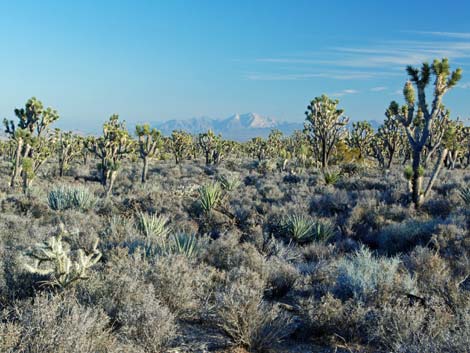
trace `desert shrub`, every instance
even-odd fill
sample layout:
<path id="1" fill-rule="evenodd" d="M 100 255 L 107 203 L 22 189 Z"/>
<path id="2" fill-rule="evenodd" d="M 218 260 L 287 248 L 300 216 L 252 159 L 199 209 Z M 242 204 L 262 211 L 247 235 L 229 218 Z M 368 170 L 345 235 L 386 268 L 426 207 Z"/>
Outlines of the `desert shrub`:
<path id="1" fill-rule="evenodd" d="M 347 259 L 344 257 L 338 260 L 336 284 L 334 290 L 339 297 L 346 298 L 353 298 L 359 301 L 364 302 L 386 295 L 387 297 L 391 293 L 402 288 L 409 293 L 415 291 L 414 287 L 414 283 L 411 277 L 408 273 L 400 273 L 400 267 L 401 261 L 397 258 L 375 257 L 369 249 L 363 247 Z"/>
<path id="2" fill-rule="evenodd" d="M 156 297 L 164 304 L 178 317 L 183 317 L 187 318 L 196 317 L 200 314 L 204 303 L 211 290 L 211 284 L 213 272 L 209 267 L 204 267 L 196 266 L 189 262 L 187 258 L 183 256 L 171 255 L 159 259 L 149 273 L 149 280 L 155 288 Z"/>
<path id="3" fill-rule="evenodd" d="M 380 249 L 385 252 L 391 254 L 395 254 L 401 252 L 405 252 L 413 248 L 417 245 L 425 245 L 431 238 L 440 220 L 418 221 L 420 220 L 407 220 L 401 223 L 396 223 L 385 226 L 377 235 L 377 243 Z"/>
<path id="4" fill-rule="evenodd" d="M 48 195 L 48 203 L 50 208 L 57 211 L 61 211 L 67 209 L 76 209 L 84 211 L 90 210 L 94 207 L 96 203 L 96 199 L 94 195 L 89 190 L 84 187 L 70 186 L 61 186 L 51 190 Z"/>
<path id="5" fill-rule="evenodd" d="M 450 201 L 451 200 L 445 199 L 430 199 L 423 203 L 422 208 L 428 214 L 433 217 L 438 217 L 445 218 L 449 216 L 452 212 L 454 207 Z"/>
<path id="6" fill-rule="evenodd" d="M 116 316 L 116 320 L 120 323 L 119 334 L 124 342 L 141 347 L 144 352 L 160 352 L 167 348 L 176 334 L 175 316 L 155 298 L 155 294 L 152 286 L 147 286 L 147 291 L 145 296 L 135 298 L 122 306 Z"/>
<path id="7" fill-rule="evenodd" d="M 207 246 L 203 255 L 202 256 L 203 260 L 210 265 L 222 270 L 229 271 L 234 268 L 243 267 L 247 268 L 261 275 L 265 272 L 265 258 L 256 248 L 253 244 L 247 243 L 239 243 L 239 237 L 235 234 L 226 234 L 215 240 Z"/>
<path id="8" fill-rule="evenodd" d="M 168 218 L 164 216 L 155 214 L 150 215 L 145 213 L 139 212 L 137 216 L 137 220 L 136 224 L 140 232 L 148 238 L 160 240 L 164 240 L 169 233 L 168 224 Z"/>
<path id="9" fill-rule="evenodd" d="M 348 194 L 348 192 L 344 190 L 332 190 L 334 191 L 329 191 L 323 195 L 315 196 L 312 200 L 310 204 L 310 213 L 316 214 L 327 217 L 330 217 L 346 213 L 350 209 L 353 207 L 355 203 L 352 199 L 352 195 Z"/>
<path id="10" fill-rule="evenodd" d="M 17 304 L 13 321 L 17 325 L 14 330 L 19 330 L 21 334 L 13 350 L 17 352 L 62 353 L 107 352 L 118 352 L 115 340 L 110 333 L 109 324 L 109 319 L 103 311 L 96 307 L 84 307 L 71 297 L 65 296 L 57 296 L 39 295 L 31 302 Z"/>
<path id="11" fill-rule="evenodd" d="M 227 285 L 216 296 L 215 310 L 216 325 L 229 336 L 235 345 L 244 347 L 252 351 L 262 351 L 270 348 L 290 335 L 291 331 L 290 326 L 291 322 L 279 309 L 269 304 L 263 300 L 263 282 L 257 274 L 243 268 L 231 272 Z"/>
<path id="12" fill-rule="evenodd" d="M 468 352 L 469 334 L 469 324 L 463 321 L 468 317 L 468 311 L 454 316 L 441 301 L 431 302 L 426 306 L 417 304 L 411 305 L 406 301 L 401 300 L 395 303 L 387 303 L 375 311 L 369 326 L 368 335 L 371 341 L 388 351 L 417 353 L 422 352 Z"/>
<path id="13" fill-rule="evenodd" d="M 267 291 L 271 297 L 278 298 L 282 297 L 288 293 L 293 287 L 295 283 L 298 279 L 300 275 L 298 271 L 295 266 L 276 257 L 273 257 L 268 260 L 266 264 L 267 278 Z"/>
<path id="14" fill-rule="evenodd" d="M 320 222 L 306 216 L 293 214 L 295 215 L 290 215 L 284 218 L 282 222 L 282 227 L 286 235 L 291 239 L 299 243 L 303 243 L 313 241 L 326 241 L 333 236 L 335 232 L 333 227 L 329 223 Z"/>
<path id="15" fill-rule="evenodd" d="M 343 303 L 340 299 L 335 298 L 330 292 L 319 299 L 311 297 L 302 302 L 302 311 L 305 321 L 305 335 L 309 338 L 317 338 L 326 337 L 330 339 L 337 340 L 341 338 L 347 342 L 360 342 L 364 340 L 364 336 L 366 329 L 366 317 L 370 310 L 361 303 L 351 299 Z"/>

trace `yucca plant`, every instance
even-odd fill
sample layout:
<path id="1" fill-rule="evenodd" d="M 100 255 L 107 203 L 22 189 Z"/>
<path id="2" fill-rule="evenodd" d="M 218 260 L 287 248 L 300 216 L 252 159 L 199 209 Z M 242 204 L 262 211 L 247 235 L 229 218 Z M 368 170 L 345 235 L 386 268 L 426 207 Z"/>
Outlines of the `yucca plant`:
<path id="1" fill-rule="evenodd" d="M 218 180 L 223 190 L 230 191 L 232 191 L 238 188 L 241 184 L 241 182 L 238 176 L 233 175 L 229 174 L 231 175 L 223 175 L 219 176 Z"/>
<path id="2" fill-rule="evenodd" d="M 309 242 L 314 240 L 317 241 L 325 241 L 334 235 L 334 228 L 329 224 L 316 221 L 308 216 L 298 215 L 289 215 L 282 221 L 283 229 L 286 233 L 287 236 L 296 242 L 301 243 Z"/>
<path id="3" fill-rule="evenodd" d="M 195 257 L 199 250 L 199 246 L 198 241 L 195 234 L 188 234 L 183 232 L 181 233 L 173 234 L 168 240 L 168 241 L 160 245 L 157 250 L 158 254 L 171 255 L 183 255 L 189 258 Z"/>
<path id="4" fill-rule="evenodd" d="M 323 173 L 324 180 L 326 185 L 333 185 L 337 183 L 340 179 L 341 175 L 339 172 L 333 171 L 326 171 L 326 169 Z"/>
<path id="5" fill-rule="evenodd" d="M 199 197 L 199 203 L 201 208 L 205 214 L 210 214 L 215 207 L 221 202 L 222 198 L 222 191 L 220 185 L 217 183 L 213 183 L 211 184 L 207 184 L 202 186 L 198 189 Z"/>
<path id="6" fill-rule="evenodd" d="M 467 207 L 470 207 L 470 187 L 468 186 L 464 186 L 459 189 L 460 198 L 461 198 Z"/>
<path id="7" fill-rule="evenodd" d="M 169 231 L 167 226 L 168 222 L 168 218 L 165 216 L 154 214 L 150 215 L 145 213 L 139 212 L 137 216 L 137 226 L 140 232 L 148 238 L 152 237 L 153 238 L 157 238 L 164 239 L 168 235 Z"/>
<path id="8" fill-rule="evenodd" d="M 93 208 L 96 203 L 96 199 L 94 195 L 87 189 L 83 187 L 60 186 L 51 190 L 48 195 L 48 203 L 50 208 L 57 211 L 60 211 L 68 209 L 76 209 L 85 211 Z"/>

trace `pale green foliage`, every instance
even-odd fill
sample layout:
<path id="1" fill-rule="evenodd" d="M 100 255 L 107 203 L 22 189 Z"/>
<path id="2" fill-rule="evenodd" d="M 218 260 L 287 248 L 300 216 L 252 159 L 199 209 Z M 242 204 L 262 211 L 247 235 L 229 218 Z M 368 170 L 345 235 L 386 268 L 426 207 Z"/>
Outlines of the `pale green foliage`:
<path id="1" fill-rule="evenodd" d="M 238 188 L 241 184 L 241 183 L 240 179 L 238 175 L 228 174 L 226 175 L 222 175 L 218 177 L 218 181 L 220 184 L 223 190 L 230 191 L 232 191 Z"/>
<path id="2" fill-rule="evenodd" d="M 325 241 L 332 237 L 335 232 L 332 226 L 328 224 L 316 221 L 310 217 L 301 215 L 297 215 L 293 214 L 286 217 L 282 222 L 283 229 L 288 237 L 295 241 L 299 243 L 303 243 L 313 241 Z"/>
<path id="3" fill-rule="evenodd" d="M 84 211 L 90 210 L 94 207 L 96 203 L 96 199 L 93 193 L 91 193 L 88 189 L 84 187 L 70 186 L 61 186 L 51 190 L 48 195 L 48 203 L 50 208 L 54 210 L 60 211 L 68 209 L 76 209 Z"/>
<path id="4" fill-rule="evenodd" d="M 88 270 L 100 260 L 102 254 L 98 249 L 98 240 L 97 238 L 90 253 L 86 253 L 82 248 L 75 253 L 70 250 L 68 246 L 63 240 L 63 236 L 68 234 L 61 225 L 61 228 L 57 235 L 51 237 L 45 242 L 36 245 L 35 249 L 26 253 L 33 261 L 32 265 L 25 263 L 23 265 L 29 272 L 45 276 L 49 276 L 48 280 L 44 281 L 44 284 L 64 288 L 69 286 L 77 281 L 88 279 Z"/>
<path id="5" fill-rule="evenodd" d="M 155 214 L 150 215 L 145 213 L 140 212 L 137 216 L 137 226 L 140 232 L 148 238 L 152 238 L 163 239 L 169 234 L 169 228 L 167 227 L 168 223 L 168 218 L 164 216 Z"/>
<path id="6" fill-rule="evenodd" d="M 326 185 L 331 185 L 335 184 L 340 180 L 341 176 L 340 172 L 324 170 L 323 173 L 324 180 Z"/>
<path id="7" fill-rule="evenodd" d="M 341 258 L 338 263 L 337 291 L 346 293 L 361 301 L 366 301 L 370 296 L 375 295 L 381 290 L 389 290 L 397 284 L 399 277 L 399 268 L 401 261 L 396 257 L 388 258 L 384 257 L 378 258 L 373 256 L 372 252 L 363 246 L 362 248 L 349 258 Z M 406 274 L 403 281 L 405 288 L 412 292 L 413 282 L 410 276 Z"/>
<path id="8" fill-rule="evenodd" d="M 200 187 L 198 190 L 199 196 L 199 203 L 203 212 L 207 214 L 211 213 L 214 208 L 219 205 L 222 199 L 222 191 L 220 185 L 217 183 L 211 183 Z"/>

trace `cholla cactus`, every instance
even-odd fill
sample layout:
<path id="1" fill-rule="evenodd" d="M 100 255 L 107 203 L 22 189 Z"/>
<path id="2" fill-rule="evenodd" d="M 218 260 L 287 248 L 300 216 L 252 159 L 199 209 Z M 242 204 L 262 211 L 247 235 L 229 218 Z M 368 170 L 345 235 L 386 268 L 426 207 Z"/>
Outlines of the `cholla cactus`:
<path id="1" fill-rule="evenodd" d="M 32 265 L 24 263 L 24 267 L 30 272 L 50 277 L 44 284 L 64 288 L 68 287 L 79 280 L 84 280 L 88 278 L 88 270 L 100 260 L 102 253 L 97 249 L 98 243 L 97 238 L 90 253 L 87 254 L 83 249 L 80 249 L 74 254 L 69 250 L 67 245 L 63 243 L 63 236 L 67 234 L 62 225 L 57 235 L 51 237 L 43 243 L 37 245 L 35 249 L 26 254 L 34 261 Z"/>

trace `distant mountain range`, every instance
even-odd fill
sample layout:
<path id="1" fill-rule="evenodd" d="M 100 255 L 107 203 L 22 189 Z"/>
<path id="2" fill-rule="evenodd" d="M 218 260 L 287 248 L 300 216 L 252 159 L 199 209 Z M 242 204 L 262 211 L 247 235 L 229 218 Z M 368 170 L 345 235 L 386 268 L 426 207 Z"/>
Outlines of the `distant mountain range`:
<path id="1" fill-rule="evenodd" d="M 172 120 L 150 124 L 154 127 L 160 130 L 165 135 L 170 135 L 173 130 L 182 130 L 194 134 L 208 131 L 210 129 L 217 134 L 221 134 L 226 139 L 241 141 L 245 141 L 255 137 L 262 137 L 266 138 L 273 129 L 278 129 L 286 135 L 290 135 L 296 130 L 302 130 L 304 122 L 278 122 L 273 118 L 254 113 L 247 113 L 243 114 L 236 114 L 224 119 L 213 119 L 205 116 L 193 118 L 186 120 Z M 376 132 L 381 123 L 377 121 L 369 121 Z M 352 121 L 348 124 L 352 127 Z"/>
<path id="2" fill-rule="evenodd" d="M 267 137 L 272 129 L 277 129 L 281 131 L 285 134 L 290 134 L 295 130 L 299 130 L 303 128 L 303 122 L 299 123 L 289 122 L 279 122 L 272 118 L 259 115 L 255 113 L 248 113 L 244 114 L 236 114 L 224 119 L 213 119 L 206 117 L 200 117 L 187 120 L 171 120 L 163 122 L 150 124 L 160 130 L 163 134 L 168 135 L 174 130 L 183 130 L 193 134 L 204 132 L 210 129 L 218 134 L 220 133 L 224 138 L 241 141 L 245 141 L 255 137 Z"/>

